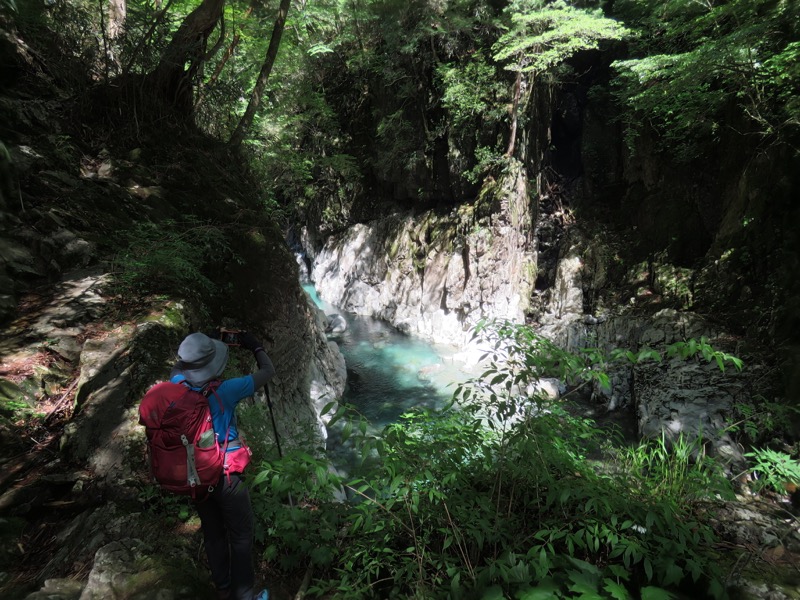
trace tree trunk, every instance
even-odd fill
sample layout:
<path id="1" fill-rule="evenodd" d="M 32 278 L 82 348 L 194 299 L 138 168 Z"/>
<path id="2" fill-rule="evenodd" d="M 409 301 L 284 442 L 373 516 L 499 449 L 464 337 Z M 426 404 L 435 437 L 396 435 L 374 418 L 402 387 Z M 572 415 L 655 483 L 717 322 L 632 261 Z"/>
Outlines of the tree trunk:
<path id="1" fill-rule="evenodd" d="M 127 10 L 126 0 L 110 0 L 108 11 L 107 35 L 109 40 L 115 41 L 124 31 Z"/>
<path id="2" fill-rule="evenodd" d="M 281 0 L 278 16 L 274 25 L 268 50 L 257 81 L 252 92 L 247 108 L 229 142 L 230 146 L 235 148 L 241 145 L 245 135 L 251 126 L 262 95 L 276 58 L 287 15 L 291 0 Z"/>
<path id="3" fill-rule="evenodd" d="M 202 0 L 201 4 L 185 18 L 162 55 L 157 67 L 148 77 L 153 86 L 155 92 L 164 101 L 185 112 L 189 116 L 192 111 L 192 77 L 200 66 L 205 55 L 205 43 L 222 16 L 224 0 Z"/>
<path id="4" fill-rule="evenodd" d="M 518 116 L 519 104 L 522 88 L 522 72 L 519 71 L 514 85 L 512 106 L 511 113 L 511 124 L 509 142 L 505 156 L 505 157 L 510 158 L 513 154 L 515 149 L 518 124 Z"/>
<path id="5" fill-rule="evenodd" d="M 236 33 L 210 78 L 206 84 L 205 89 L 214 85 L 228 61 L 232 56 L 241 39 L 241 35 Z M 198 98 L 195 104 L 195 109 L 203 102 L 205 95 L 203 90 L 201 89 L 198 94 Z"/>

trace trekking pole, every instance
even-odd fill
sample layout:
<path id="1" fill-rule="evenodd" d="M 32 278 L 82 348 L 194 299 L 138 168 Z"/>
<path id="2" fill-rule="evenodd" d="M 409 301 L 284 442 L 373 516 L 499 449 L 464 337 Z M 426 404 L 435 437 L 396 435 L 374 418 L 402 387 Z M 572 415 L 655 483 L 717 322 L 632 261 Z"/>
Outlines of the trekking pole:
<path id="1" fill-rule="evenodd" d="M 267 384 L 264 384 L 264 390 L 269 410 L 277 449 L 280 460 L 283 456 L 280 444 L 280 440 L 277 428 L 270 396 Z M 291 492 L 288 492 L 289 507 L 294 507 L 293 498 Z"/>
<path id="2" fill-rule="evenodd" d="M 283 459 L 283 455 L 280 443 L 280 437 L 277 428 L 276 421 L 269 391 L 268 382 L 263 387 L 268 407 L 277 450 L 279 459 Z M 223 342 L 230 346 L 240 346 L 238 334 L 242 333 L 240 330 L 220 329 L 220 336 Z M 289 504 L 292 508 L 295 505 L 290 491 L 288 495 Z"/>
<path id="3" fill-rule="evenodd" d="M 278 451 L 279 458 L 283 458 L 274 412 L 268 388 L 268 384 L 265 384 L 263 389 L 265 394 L 269 411 L 277 449 Z M 239 346 L 239 335 L 243 331 L 235 329 L 229 329 L 219 328 L 220 339 L 228 346 Z"/>
<path id="4" fill-rule="evenodd" d="M 264 385 L 264 390 L 269 411 L 270 415 L 277 449 L 279 458 L 283 458 L 278 431 L 276 425 L 273 408 L 267 384 Z"/>

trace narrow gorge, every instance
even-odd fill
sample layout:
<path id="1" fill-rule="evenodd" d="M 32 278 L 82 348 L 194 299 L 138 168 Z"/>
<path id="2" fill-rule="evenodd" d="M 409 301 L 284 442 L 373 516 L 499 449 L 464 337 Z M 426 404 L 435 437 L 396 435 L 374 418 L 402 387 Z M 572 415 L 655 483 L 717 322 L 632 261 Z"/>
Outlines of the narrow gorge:
<path id="1" fill-rule="evenodd" d="M 535 598 L 783 600 L 800 596 L 795 570 L 800 566 L 800 283 L 800 153 L 800 5 L 782 0 L 717 1 L 569 0 L 304 2 L 89 0 L 0 1 L 0 595 L 11 600 L 193 600 L 217 597 L 209 577 L 195 504 L 159 489 L 147 471 L 147 445 L 137 412 L 143 392 L 169 375 L 179 342 L 191 331 L 247 330 L 262 340 L 277 372 L 267 388 L 241 404 L 236 412 L 254 455 L 245 478 L 254 504 L 257 577 L 274 599 L 531 600 Z M 251 355 L 231 345 L 228 377 L 253 371 Z M 372 392 L 358 362 L 375 361 L 381 384 Z M 353 391 L 364 391 L 370 404 L 347 406 Z M 618 440 L 607 422 L 626 423 Z M 398 340 L 410 348 L 388 357 Z"/>

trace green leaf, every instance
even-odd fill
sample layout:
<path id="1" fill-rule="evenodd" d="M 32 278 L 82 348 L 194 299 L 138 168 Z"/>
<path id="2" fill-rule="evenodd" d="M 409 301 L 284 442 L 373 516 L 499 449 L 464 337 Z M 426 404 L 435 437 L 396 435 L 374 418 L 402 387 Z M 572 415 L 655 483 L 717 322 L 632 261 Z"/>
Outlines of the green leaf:
<path id="1" fill-rule="evenodd" d="M 333 417 L 329 421 L 327 425 L 329 427 L 331 427 L 346 414 L 347 408 L 341 405 L 336 411 Z"/>
<path id="2" fill-rule="evenodd" d="M 716 579 L 712 579 L 709 586 L 709 592 L 715 599 L 720 600 L 723 598 L 727 597 L 726 591 L 724 587 L 720 581 Z"/>
<path id="3" fill-rule="evenodd" d="M 501 373 L 492 378 L 490 382 L 491 387 L 492 386 L 496 385 L 499 383 L 504 381 L 509 377 L 509 373 Z"/>
<path id="4" fill-rule="evenodd" d="M 601 573 L 600 569 L 597 566 L 572 556 L 568 556 L 569 561 L 574 565 L 580 569 L 582 573 L 588 574 L 594 577 L 599 577 Z"/>
<path id="5" fill-rule="evenodd" d="M 641 600 L 671 600 L 675 597 L 671 593 L 661 588 L 653 586 L 648 586 L 641 589 Z"/>
<path id="6" fill-rule="evenodd" d="M 334 52 L 334 50 L 328 46 L 321 43 L 317 43 L 310 47 L 307 51 L 308 55 L 315 56 L 321 54 L 326 54 Z"/>
<path id="7" fill-rule="evenodd" d="M 257 474 L 253 480 L 252 486 L 258 485 L 266 480 L 270 475 L 270 470 L 260 470 Z"/>
<path id="8" fill-rule="evenodd" d="M 627 581 L 630 579 L 630 573 L 620 565 L 616 564 L 610 564 L 607 568 L 615 578 Z"/>
<path id="9" fill-rule="evenodd" d="M 647 581 L 653 581 L 653 568 L 650 559 L 646 557 L 643 562 L 643 566 L 644 568 Z"/>
<path id="10" fill-rule="evenodd" d="M 559 586 L 552 579 L 548 578 L 547 579 L 540 581 L 535 588 L 525 590 L 517 594 L 518 600 L 550 600 L 561 596 Z"/>
<path id="11" fill-rule="evenodd" d="M 673 562 L 670 562 L 666 569 L 666 572 L 662 582 L 663 584 L 668 586 L 678 584 L 683 578 L 684 574 L 683 570 L 679 567 Z"/>
<path id="12" fill-rule="evenodd" d="M 502 587 L 496 585 L 490 587 L 485 590 L 481 596 L 481 600 L 505 600 L 505 596 L 503 592 Z"/>
<path id="13" fill-rule="evenodd" d="M 598 597 L 597 594 L 599 587 L 599 578 L 597 574 L 599 571 L 596 567 L 573 557 L 568 557 L 572 562 L 580 567 L 581 571 L 570 570 L 567 572 L 570 584 L 568 589 L 572 592 L 580 594 L 582 598 L 591 598 Z"/>
<path id="14" fill-rule="evenodd" d="M 630 600 L 631 597 L 627 589 L 622 585 L 609 578 L 605 578 L 603 581 L 604 584 L 603 589 L 615 600 Z"/>

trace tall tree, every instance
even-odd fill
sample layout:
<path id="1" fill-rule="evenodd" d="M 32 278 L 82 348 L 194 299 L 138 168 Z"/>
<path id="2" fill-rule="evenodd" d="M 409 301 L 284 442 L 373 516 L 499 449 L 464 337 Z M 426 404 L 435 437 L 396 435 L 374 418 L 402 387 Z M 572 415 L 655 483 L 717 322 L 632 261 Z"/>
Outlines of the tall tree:
<path id="1" fill-rule="evenodd" d="M 517 73 L 512 95 L 511 128 L 506 156 L 512 156 L 515 148 L 518 117 L 529 96 L 529 91 L 536 77 L 564 62 L 579 51 L 596 49 L 601 41 L 620 39 L 627 34 L 627 30 L 617 22 L 603 16 L 600 11 L 590 11 L 576 8 L 562 0 L 550 3 L 543 0 L 514 0 L 507 10 L 510 15 L 510 25 L 494 46 L 494 60 L 509 61 L 505 68 Z"/>
<path id="2" fill-rule="evenodd" d="M 225 0 L 202 0 L 201 4 L 186 17 L 163 52 L 156 68 L 148 77 L 157 95 L 163 100 L 190 115 L 193 105 L 192 94 L 192 79 L 207 57 L 205 50 L 207 40 L 221 18 Z"/>
<path id="3" fill-rule="evenodd" d="M 232 147 L 239 147 L 251 126 L 269 77 L 276 59 L 291 0 L 281 0 L 277 18 L 274 25 L 267 53 L 257 80 L 251 95 L 248 105 L 229 142 Z"/>
<path id="4" fill-rule="evenodd" d="M 615 91 L 627 107 L 625 115 L 631 145 L 645 123 L 659 133 L 659 146 L 686 162 L 703 155 L 717 143 L 723 131 L 742 134 L 742 139 L 758 139 L 761 149 L 777 144 L 797 145 L 800 134 L 800 2 L 766 0 L 732 0 L 704 3 L 647 3 L 636 0 L 617 0 L 615 7 L 617 15 L 643 31 L 632 42 L 631 59 L 613 62 L 616 71 Z"/>

